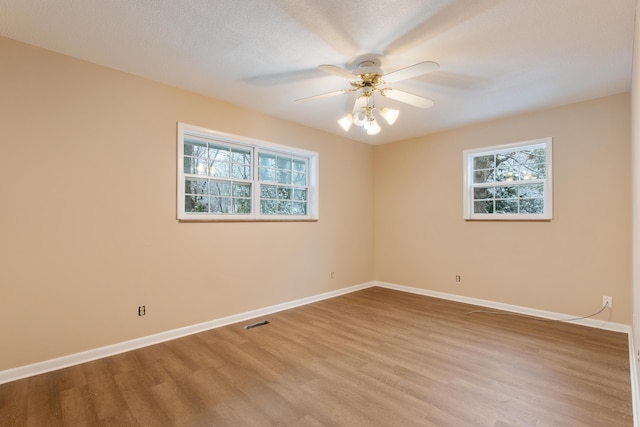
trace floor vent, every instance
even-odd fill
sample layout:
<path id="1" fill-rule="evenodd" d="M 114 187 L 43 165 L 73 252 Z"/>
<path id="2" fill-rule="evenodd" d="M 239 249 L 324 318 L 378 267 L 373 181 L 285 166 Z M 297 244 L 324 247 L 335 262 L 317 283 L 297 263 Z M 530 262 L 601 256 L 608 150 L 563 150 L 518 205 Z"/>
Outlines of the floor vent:
<path id="1" fill-rule="evenodd" d="M 265 325 L 270 323 L 266 320 L 264 320 L 259 322 L 258 322 L 244 326 L 243 328 L 246 330 L 260 326 Z"/>

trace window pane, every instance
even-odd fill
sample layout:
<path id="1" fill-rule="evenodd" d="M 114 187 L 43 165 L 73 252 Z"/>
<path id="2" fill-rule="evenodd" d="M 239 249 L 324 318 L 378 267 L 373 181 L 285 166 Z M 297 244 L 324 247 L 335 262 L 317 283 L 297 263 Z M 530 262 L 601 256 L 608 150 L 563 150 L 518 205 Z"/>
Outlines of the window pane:
<path id="1" fill-rule="evenodd" d="M 494 169 L 487 169 L 483 170 L 479 170 L 474 172 L 474 183 L 478 183 L 493 182 L 494 180 Z"/>
<path id="2" fill-rule="evenodd" d="M 237 179 L 250 180 L 251 178 L 251 167 L 246 165 L 234 164 L 232 166 L 232 176 L 230 177 Z"/>
<path id="3" fill-rule="evenodd" d="M 295 215 L 306 215 L 306 203 L 294 202 L 293 205 L 293 209 L 292 213 Z"/>
<path id="4" fill-rule="evenodd" d="M 230 177 L 229 162 L 214 161 L 210 163 L 209 174 L 212 176 L 228 178 Z"/>
<path id="5" fill-rule="evenodd" d="M 205 196 L 185 196 L 185 212 L 207 212 L 208 210 L 209 197 Z"/>
<path id="6" fill-rule="evenodd" d="M 495 164 L 494 155 L 485 155 L 483 156 L 479 156 L 474 158 L 473 161 L 473 169 L 475 170 L 486 169 L 491 169 L 495 167 Z"/>
<path id="7" fill-rule="evenodd" d="M 262 166 L 275 167 L 276 165 L 276 157 L 277 156 L 269 154 L 261 153 L 259 155 L 259 165 Z"/>
<path id="8" fill-rule="evenodd" d="M 525 213 L 540 214 L 544 213 L 544 203 L 543 199 L 520 199 L 520 213 Z"/>
<path id="9" fill-rule="evenodd" d="M 277 181 L 278 183 L 287 184 L 291 184 L 291 172 L 289 171 L 284 171 L 278 170 L 277 175 Z"/>
<path id="10" fill-rule="evenodd" d="M 276 207 L 276 203 L 278 203 L 274 200 L 261 200 L 260 205 L 260 213 L 263 214 L 268 215 L 272 215 L 277 213 Z"/>
<path id="11" fill-rule="evenodd" d="M 278 200 L 291 200 L 292 196 L 293 189 L 288 187 L 278 187 L 277 196 Z"/>
<path id="12" fill-rule="evenodd" d="M 529 198 L 534 197 L 543 197 L 544 188 L 543 184 L 535 184 L 531 185 L 521 185 L 519 188 L 519 197 L 525 197 Z"/>
<path id="13" fill-rule="evenodd" d="M 224 197 L 211 197 L 210 212 L 215 213 L 230 213 L 231 199 Z"/>
<path id="14" fill-rule="evenodd" d="M 499 214 L 513 214 L 518 213 L 518 200 L 496 200 L 495 205 L 495 212 Z"/>
<path id="15" fill-rule="evenodd" d="M 496 187 L 495 190 L 495 196 L 496 198 L 505 199 L 517 198 L 517 191 L 518 191 L 516 186 L 511 186 L 507 187 Z"/>
<path id="16" fill-rule="evenodd" d="M 491 199 L 493 199 L 495 194 L 495 189 L 494 187 L 484 188 L 480 187 L 482 188 L 474 188 L 474 200 Z"/>
<path id="17" fill-rule="evenodd" d="M 278 210 L 278 214 L 282 214 L 289 215 L 292 213 L 292 203 L 287 201 L 279 201 L 277 202 Z"/>
<path id="18" fill-rule="evenodd" d="M 208 184 L 206 179 L 201 180 L 199 179 L 191 179 L 187 178 L 185 181 L 185 193 L 190 194 L 202 194 L 207 195 L 208 193 L 207 186 Z"/>
<path id="19" fill-rule="evenodd" d="M 243 198 L 241 199 L 233 199 L 233 212 L 239 214 L 250 214 L 251 212 L 251 201 L 252 200 Z"/>
<path id="20" fill-rule="evenodd" d="M 251 163 L 251 153 L 249 150 L 233 149 L 231 151 L 231 158 L 232 162 L 241 164 L 250 165 Z"/>
<path id="21" fill-rule="evenodd" d="M 216 181 L 212 180 L 210 183 L 210 194 L 218 196 L 231 196 L 231 183 L 222 181 Z"/>
<path id="22" fill-rule="evenodd" d="M 508 163 L 512 155 L 512 153 L 500 153 L 496 155 L 496 165 L 498 166 L 503 164 L 506 162 Z"/>
<path id="23" fill-rule="evenodd" d="M 292 175 L 292 183 L 295 185 L 301 186 L 305 186 L 306 184 L 306 174 L 302 173 L 295 173 L 295 171 Z"/>
<path id="24" fill-rule="evenodd" d="M 306 162 L 301 160 L 293 160 L 293 171 L 300 172 L 306 172 Z"/>
<path id="25" fill-rule="evenodd" d="M 305 189 L 295 189 L 294 192 L 294 200 L 301 201 L 306 201 L 307 199 L 307 190 Z"/>
<path id="26" fill-rule="evenodd" d="M 273 169 L 268 168 L 264 167 L 260 167 L 259 170 L 259 180 L 262 181 L 271 182 L 275 182 L 275 170 Z"/>
<path id="27" fill-rule="evenodd" d="M 512 157 L 514 165 L 521 165 L 527 160 L 530 153 L 530 150 L 526 149 L 525 150 L 515 151 L 517 152 L 510 153 Z"/>
<path id="28" fill-rule="evenodd" d="M 207 158 L 207 144 L 203 142 L 196 141 L 190 140 L 185 140 L 184 145 L 184 156 L 190 156 L 202 158 Z"/>
<path id="29" fill-rule="evenodd" d="M 206 175 L 207 173 L 207 161 L 205 160 L 197 159 L 193 159 L 193 163 L 192 163 L 194 167 L 193 172 L 190 172 L 198 175 Z"/>
<path id="30" fill-rule="evenodd" d="M 277 167 L 278 169 L 282 169 L 291 170 L 291 167 L 292 159 L 288 157 L 277 157 Z"/>
<path id="31" fill-rule="evenodd" d="M 519 179 L 519 170 L 518 165 L 515 165 L 510 162 L 500 164 L 496 169 L 495 177 L 496 181 L 501 182 L 505 182 L 514 181 Z"/>
<path id="32" fill-rule="evenodd" d="M 196 167 L 197 161 L 196 159 L 188 157 L 184 157 L 184 173 L 187 174 L 195 174 Z"/>
<path id="33" fill-rule="evenodd" d="M 527 162 L 526 166 L 532 177 L 531 179 L 546 179 L 546 148 L 535 148 L 531 153 L 530 157 Z"/>
<path id="34" fill-rule="evenodd" d="M 211 144 L 209 146 L 209 159 L 211 160 L 228 162 L 230 158 L 229 148 L 228 147 Z"/>
<path id="35" fill-rule="evenodd" d="M 536 149 L 526 149 L 496 155 L 497 163 L 496 180 L 501 181 L 510 181 L 534 179 L 546 179 L 546 148 L 538 148 Z"/>
<path id="36" fill-rule="evenodd" d="M 260 192 L 260 198 L 276 199 L 277 197 L 277 188 L 276 186 L 268 185 L 261 185 Z"/>
<path id="37" fill-rule="evenodd" d="M 504 168 L 512 171 L 516 171 L 520 170 L 522 165 L 526 162 L 529 156 L 530 150 L 524 149 L 526 150 L 514 151 L 497 155 L 497 163 Z"/>
<path id="38" fill-rule="evenodd" d="M 474 213 L 481 214 L 485 214 L 485 213 L 489 214 L 493 213 L 494 208 L 493 201 L 477 201 L 473 203 L 474 207 Z"/>
<path id="39" fill-rule="evenodd" d="M 236 197 L 251 197 L 251 184 L 242 184 L 234 183 L 233 186 L 233 196 Z"/>

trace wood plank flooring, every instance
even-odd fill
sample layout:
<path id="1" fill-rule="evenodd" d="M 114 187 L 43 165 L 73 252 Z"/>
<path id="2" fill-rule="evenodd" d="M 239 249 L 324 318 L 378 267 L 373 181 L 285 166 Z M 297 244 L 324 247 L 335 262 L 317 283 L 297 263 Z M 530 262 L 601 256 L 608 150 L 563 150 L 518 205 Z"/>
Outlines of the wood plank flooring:
<path id="1" fill-rule="evenodd" d="M 270 324 L 247 330 L 236 324 L 0 386 L 0 426 L 397 426 L 632 426 L 632 412 L 627 335 L 563 323 L 545 322 L 521 317 L 466 313 L 478 307 L 379 288 L 368 289 L 260 318 Z"/>

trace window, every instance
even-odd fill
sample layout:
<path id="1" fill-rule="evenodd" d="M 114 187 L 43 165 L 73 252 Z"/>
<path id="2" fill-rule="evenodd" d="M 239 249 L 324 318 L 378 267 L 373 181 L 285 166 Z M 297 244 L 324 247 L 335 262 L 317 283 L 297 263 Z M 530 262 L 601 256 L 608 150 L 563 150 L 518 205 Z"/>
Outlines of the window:
<path id="1" fill-rule="evenodd" d="M 552 218 L 552 189 L 551 164 L 552 142 L 551 137 L 519 143 L 464 151 L 463 158 L 465 175 L 464 202 L 464 219 L 513 220 L 547 220 Z"/>
<path id="2" fill-rule="evenodd" d="M 318 218 L 317 153 L 212 131 L 178 122 L 178 220 L 313 220 Z"/>

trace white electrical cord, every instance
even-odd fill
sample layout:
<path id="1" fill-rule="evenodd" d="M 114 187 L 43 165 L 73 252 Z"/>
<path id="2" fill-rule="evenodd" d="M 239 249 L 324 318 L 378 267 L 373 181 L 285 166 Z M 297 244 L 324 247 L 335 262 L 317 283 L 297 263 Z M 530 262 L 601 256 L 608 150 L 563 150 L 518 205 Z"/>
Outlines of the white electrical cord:
<path id="1" fill-rule="evenodd" d="M 585 319 L 593 317 L 599 314 L 609 307 L 609 303 L 608 302 L 597 312 L 587 316 L 579 317 L 564 319 L 546 319 L 530 315 L 523 314 L 511 312 L 501 311 L 494 311 L 474 310 L 467 313 L 467 315 L 478 314 L 483 314 L 506 315 L 515 316 L 528 318 L 541 321 L 552 322 L 568 322 L 572 321 Z"/>

